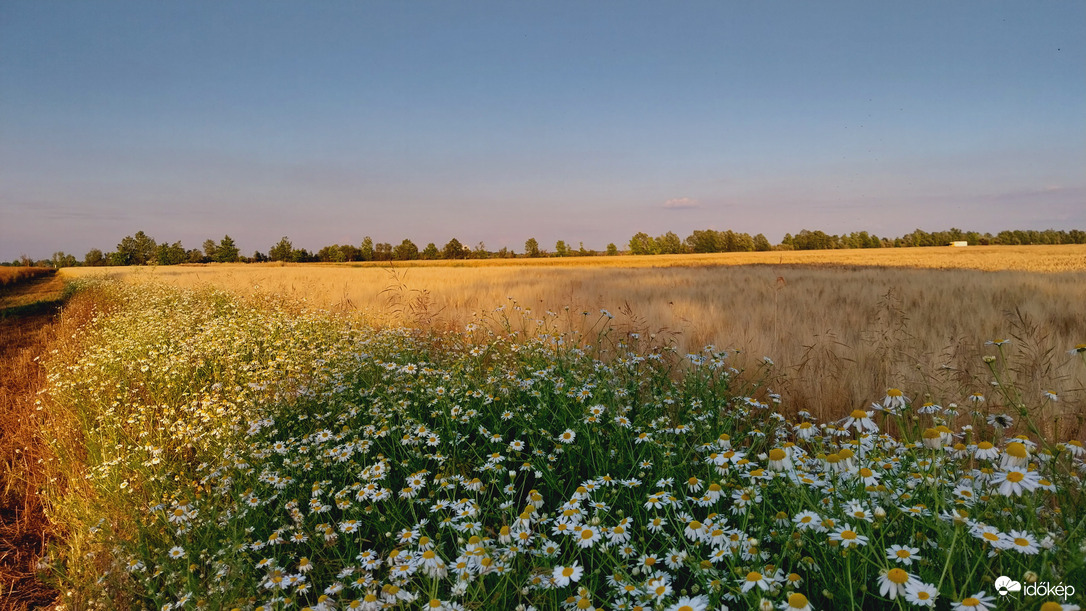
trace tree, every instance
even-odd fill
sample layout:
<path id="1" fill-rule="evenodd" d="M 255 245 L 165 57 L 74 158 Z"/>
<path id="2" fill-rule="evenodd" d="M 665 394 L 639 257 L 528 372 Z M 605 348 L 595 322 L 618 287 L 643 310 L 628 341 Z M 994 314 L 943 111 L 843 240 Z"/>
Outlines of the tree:
<path id="1" fill-rule="evenodd" d="M 78 264 L 76 256 L 65 253 L 62 251 L 58 251 L 53 254 L 51 261 L 53 267 L 58 269 L 62 267 L 73 267 Z"/>
<path id="2" fill-rule="evenodd" d="M 384 261 L 391 260 L 392 256 L 392 247 L 390 243 L 376 243 L 374 250 L 374 260 Z"/>
<path id="3" fill-rule="evenodd" d="M 738 233 L 734 234 L 734 250 L 737 252 L 749 252 L 755 250 L 755 244 L 753 239 L 749 234 L 744 232 L 745 233 Z"/>
<path id="4" fill-rule="evenodd" d="M 525 254 L 529 257 L 535 258 L 540 256 L 541 254 L 537 240 L 533 237 L 526 240 L 525 245 Z"/>
<path id="5" fill-rule="evenodd" d="M 185 262 L 187 258 L 187 252 L 180 241 L 169 245 L 165 243 L 158 246 L 156 257 L 158 265 L 177 265 Z"/>
<path id="6" fill-rule="evenodd" d="M 101 250 L 93 247 L 91 250 L 87 252 L 84 258 L 84 265 L 89 266 L 102 266 L 106 264 L 106 260 Z"/>
<path id="7" fill-rule="evenodd" d="M 208 238 L 203 244 L 203 249 L 204 255 L 207 260 L 216 260 L 217 250 L 218 246 L 214 240 Z"/>
<path id="8" fill-rule="evenodd" d="M 318 251 L 317 256 L 318 260 L 322 262 L 344 262 L 343 252 L 337 243 L 336 245 L 327 246 L 323 247 Z"/>
<path id="9" fill-rule="evenodd" d="M 613 243 L 609 243 L 606 248 L 606 254 L 609 256 L 614 256 L 618 255 L 618 251 L 617 246 Z"/>
<path id="10" fill-rule="evenodd" d="M 361 260 L 361 252 L 359 248 L 349 244 L 339 245 L 339 246 L 343 260 L 349 262 Z"/>
<path id="11" fill-rule="evenodd" d="M 472 257 L 476 259 L 484 259 L 489 258 L 490 254 L 486 247 L 484 242 L 480 241 L 472 251 Z"/>
<path id="12" fill-rule="evenodd" d="M 283 236 L 279 242 L 270 248 L 268 255 L 272 261 L 281 261 L 283 262 L 292 261 L 294 250 L 292 243 L 287 236 Z"/>
<path id="13" fill-rule="evenodd" d="M 465 248 L 458 239 L 452 238 L 444 247 L 442 253 L 444 259 L 462 259 L 465 255 Z"/>
<path id="14" fill-rule="evenodd" d="M 721 233 L 711 229 L 705 230 L 696 230 L 684 240 L 686 245 L 693 253 L 713 253 L 720 252 L 724 250 L 723 238 Z"/>
<path id="15" fill-rule="evenodd" d="M 772 246 L 766 237 L 761 232 L 753 237 L 754 250 L 759 251 L 768 251 L 772 250 Z"/>
<path id="16" fill-rule="evenodd" d="M 426 245 L 421 254 L 421 258 L 429 260 L 439 259 L 440 253 L 437 248 L 435 244 L 432 242 Z"/>
<path id="17" fill-rule="evenodd" d="M 570 253 L 568 248 L 566 244 L 563 240 L 557 240 L 555 247 L 555 252 L 556 256 L 563 257 L 568 256 Z"/>
<path id="18" fill-rule="evenodd" d="M 374 244 L 371 237 L 365 235 L 360 247 L 360 252 L 361 260 L 366 261 L 374 260 L 375 251 L 374 250 Z"/>
<path id="19" fill-rule="evenodd" d="M 656 239 L 657 251 L 663 254 L 678 254 L 683 252 L 683 247 L 681 239 L 673 232 L 670 231 Z"/>
<path id="20" fill-rule="evenodd" d="M 155 240 L 146 235 L 143 231 L 139 231 L 133 236 L 127 236 L 118 244 L 114 259 L 116 265 L 145 265 L 155 261 L 157 245 Z"/>
<path id="21" fill-rule="evenodd" d="M 394 248 L 392 255 L 395 260 L 412 260 L 418 258 L 419 251 L 417 246 L 409 239 L 405 238 L 401 243 Z"/>
<path id="22" fill-rule="evenodd" d="M 214 250 L 215 254 L 213 258 L 216 261 L 226 263 L 239 261 L 240 251 L 232 238 L 228 235 L 225 235 Z"/>
<path id="23" fill-rule="evenodd" d="M 632 237 L 629 244 L 630 254 L 641 255 L 656 254 L 657 252 L 655 241 L 651 236 L 643 232 L 639 232 Z"/>

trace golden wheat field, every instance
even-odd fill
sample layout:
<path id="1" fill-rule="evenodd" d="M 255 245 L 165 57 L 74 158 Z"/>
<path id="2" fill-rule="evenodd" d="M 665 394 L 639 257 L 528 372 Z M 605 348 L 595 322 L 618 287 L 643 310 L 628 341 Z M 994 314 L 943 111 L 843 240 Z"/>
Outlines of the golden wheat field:
<path id="1" fill-rule="evenodd" d="M 672 342 L 680 353 L 697 352 L 708 344 L 733 352 L 734 362 L 749 373 L 761 369 L 763 356 L 774 361 L 766 382 L 768 389 L 782 394 L 789 409 L 832 415 L 879 400 L 890 386 L 906 389 L 919 399 L 951 404 L 988 391 L 993 376 L 981 357 L 998 353 L 990 341 L 1011 340 L 1001 347 L 1019 383 L 1039 405 L 1048 391 L 1062 398 L 1052 406 L 1050 425 L 1081 430 L 1086 378 L 1068 351 L 1086 340 L 1086 246 L 1037 246 L 834 251 L 450 262 L 404 265 L 224 265 L 145 268 L 79 268 L 64 270 L 68 276 L 103 274 L 137 280 L 152 278 L 180 286 L 214 285 L 243 293 L 273 293 L 317 307 L 365 314 L 375 320 L 458 328 L 478 319 L 494 320 L 516 312 L 514 327 L 527 309 L 531 318 L 543 318 L 549 310 L 567 328 L 583 330 L 590 339 L 608 325 L 612 336 L 636 332 Z M 615 316 L 601 321 L 601 309 Z"/>

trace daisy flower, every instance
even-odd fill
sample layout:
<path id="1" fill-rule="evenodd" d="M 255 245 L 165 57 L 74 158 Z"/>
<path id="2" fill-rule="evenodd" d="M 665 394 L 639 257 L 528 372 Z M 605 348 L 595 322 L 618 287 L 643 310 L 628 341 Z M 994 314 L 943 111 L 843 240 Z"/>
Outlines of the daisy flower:
<path id="1" fill-rule="evenodd" d="M 899 388 L 891 388 L 887 390 L 882 403 L 884 407 L 891 410 L 904 408 L 909 399 Z"/>
<path id="2" fill-rule="evenodd" d="M 1014 442 L 1008 443 L 1004 451 L 1001 463 L 1001 468 L 1018 467 L 1023 468 L 1027 466 L 1029 462 L 1029 451 L 1025 444 L 1015 440 Z"/>
<path id="3" fill-rule="evenodd" d="M 973 529 L 974 536 L 997 548 L 1002 548 L 1004 543 L 1005 535 L 996 528 L 979 522 Z"/>
<path id="4" fill-rule="evenodd" d="M 982 460 L 991 460 L 997 458 L 1000 453 L 998 449 L 994 447 L 992 443 L 986 441 L 982 441 L 976 445 L 974 453 L 975 458 Z"/>
<path id="5" fill-rule="evenodd" d="M 179 546 L 174 546 L 169 550 L 168 554 L 170 558 L 175 560 L 183 558 L 186 556 L 186 552 L 183 547 Z"/>
<path id="6" fill-rule="evenodd" d="M 692 597 L 682 596 L 672 605 L 667 607 L 667 611 L 706 611 L 709 603 L 709 599 L 703 595 Z"/>
<path id="7" fill-rule="evenodd" d="M 557 441 L 564 444 L 572 444 L 576 437 L 576 433 L 572 430 L 567 428 L 565 431 L 558 436 Z"/>
<path id="8" fill-rule="evenodd" d="M 778 607 L 781 611 L 812 611 L 812 608 L 806 596 L 800 593 L 791 593 L 787 600 L 782 602 Z"/>
<path id="9" fill-rule="evenodd" d="M 932 585 L 917 580 L 915 580 L 906 585 L 905 594 L 905 600 L 913 605 L 922 606 L 933 607 L 938 596 L 938 590 Z"/>
<path id="10" fill-rule="evenodd" d="M 581 528 L 580 532 L 576 535 L 578 546 L 582 548 L 589 548 L 591 547 L 602 538 L 600 532 L 591 526 L 586 526 Z"/>
<path id="11" fill-rule="evenodd" d="M 886 559 L 897 562 L 910 567 L 913 562 L 921 559 L 918 548 L 909 547 L 895 544 L 886 549 Z"/>
<path id="12" fill-rule="evenodd" d="M 792 519 L 796 526 L 802 530 L 821 530 L 821 522 L 822 518 L 816 513 L 808 510 L 799 513 Z"/>
<path id="13" fill-rule="evenodd" d="M 578 582 L 583 575 L 584 571 L 582 567 L 575 562 L 570 566 L 555 566 L 552 572 L 552 576 L 557 587 L 564 587 L 568 585 L 572 582 Z"/>
<path id="14" fill-rule="evenodd" d="M 899 595 L 904 596 L 906 592 L 906 587 L 914 578 L 904 570 L 899 568 L 894 568 L 887 571 L 881 571 L 878 578 L 879 590 L 880 595 L 886 597 L 890 600 L 895 600 Z"/>
<path id="15" fill-rule="evenodd" d="M 959 602 L 955 603 L 952 607 L 952 611 L 989 611 L 995 608 L 995 599 L 991 596 L 985 596 L 985 590 L 966 598 Z"/>
<path id="16" fill-rule="evenodd" d="M 780 471 L 788 470 L 792 468 L 792 462 L 785 450 L 780 448 L 774 448 L 769 451 L 768 456 L 769 461 L 768 465 L 771 470 Z"/>
<path id="17" fill-rule="evenodd" d="M 772 586 L 771 576 L 767 576 L 757 571 L 749 571 L 746 576 L 738 580 L 741 587 L 741 591 L 745 593 L 756 587 L 764 591 L 769 590 Z"/>
<path id="18" fill-rule="evenodd" d="M 1014 550 L 1024 554 L 1031 555 L 1039 553 L 1039 550 L 1037 542 L 1033 535 L 1025 531 L 1019 531 L 1012 530 L 1006 534 L 1005 543 L 1006 549 Z"/>
<path id="19" fill-rule="evenodd" d="M 873 412 L 858 409 L 851 412 L 850 416 L 844 420 L 842 428 L 846 429 L 852 426 L 857 431 L 861 433 L 866 432 L 878 432 L 878 425 L 871 419 Z"/>
<path id="20" fill-rule="evenodd" d="M 868 541 L 868 537 L 858 534 L 850 525 L 846 524 L 839 528 L 830 535 L 830 540 L 839 542 L 843 548 L 856 547 L 866 545 Z"/>
<path id="21" fill-rule="evenodd" d="M 1038 487 L 1039 483 L 1039 476 L 1034 472 L 1027 471 L 1023 468 L 1016 468 L 1012 467 L 1004 471 L 997 472 L 992 478 L 991 483 L 992 487 L 998 487 L 999 494 L 1006 496 L 1021 496 L 1023 491 L 1032 491 Z"/>

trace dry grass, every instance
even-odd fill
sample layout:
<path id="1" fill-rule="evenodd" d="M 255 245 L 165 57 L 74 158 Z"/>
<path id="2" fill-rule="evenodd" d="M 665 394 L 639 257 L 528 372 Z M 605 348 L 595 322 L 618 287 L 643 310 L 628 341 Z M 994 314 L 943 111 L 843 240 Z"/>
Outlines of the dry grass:
<path id="1" fill-rule="evenodd" d="M 49 302 L 42 307 L 22 308 L 20 314 L 0 316 L 0 609 L 31 609 L 46 605 L 56 598 L 56 593 L 37 579 L 36 566 L 48 542 L 50 529 L 38 494 L 43 478 L 42 465 L 49 460 L 48 452 L 39 435 L 41 412 L 37 411 L 38 392 L 45 379 L 38 359 L 54 346 L 57 337 L 65 337 L 81 320 L 78 308 L 66 313 L 67 324 L 53 325 L 60 302 Z"/>
<path id="2" fill-rule="evenodd" d="M 51 268 L 35 267 L 0 266 L 0 288 L 19 282 L 23 280 L 51 273 L 55 271 Z"/>
<path id="3" fill-rule="evenodd" d="M 208 283 L 242 292 L 270 292 L 305 301 L 315 306 L 388 315 L 391 296 L 410 322 L 460 326 L 505 304 L 511 312 L 510 297 L 539 317 L 548 309 L 562 314 L 571 328 L 589 327 L 603 307 L 615 314 L 615 333 L 642 331 L 672 338 L 680 351 L 695 352 L 708 344 L 740 353 L 733 360 L 752 369 L 763 355 L 774 359 L 779 376 L 769 381 L 790 407 L 832 417 L 880 399 L 888 387 L 897 387 L 944 404 L 964 401 L 972 392 L 990 393 L 991 374 L 980 357 L 995 350 L 984 341 L 1012 337 L 1008 350 L 1016 379 L 1029 389 L 1027 400 L 1041 405 L 1045 389 L 1060 393 L 1059 412 L 1046 414 L 1051 427 L 1081 435 L 1086 371 L 1066 350 L 1086 340 L 1086 318 L 1081 315 L 1086 298 L 1086 246 L 909 249 L 674 256 L 454 262 L 400 268 L 395 272 L 371 266 L 298 265 L 206 266 L 107 270 L 111 274 L 133 278 L 152 277 L 185 287 Z"/>

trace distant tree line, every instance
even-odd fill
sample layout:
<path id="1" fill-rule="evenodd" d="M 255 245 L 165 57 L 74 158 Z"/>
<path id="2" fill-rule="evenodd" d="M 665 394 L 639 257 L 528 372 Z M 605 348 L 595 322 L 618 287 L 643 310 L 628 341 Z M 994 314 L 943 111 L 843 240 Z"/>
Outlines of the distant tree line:
<path id="1" fill-rule="evenodd" d="M 180 241 L 159 243 L 142 231 L 124 237 L 114 250 L 105 252 L 93 247 L 81 260 L 60 250 L 49 260 L 34 261 L 25 256 L 4 265 L 33 265 L 58 267 L 87 266 L 164 265 L 221 262 L 337 262 L 559 257 L 631 254 L 637 255 L 835 249 L 945 246 L 953 242 L 965 242 L 971 245 L 1035 245 L 1086 244 L 1086 230 L 1007 230 L 994 234 L 952 228 L 944 231 L 928 232 L 919 229 L 897 238 L 882 237 L 862 231 L 839 235 L 804 229 L 795 234 L 786 233 L 780 244 L 774 245 L 761 233 L 754 235 L 726 230 L 696 230 L 684 239 L 671 231 L 656 237 L 640 231 L 630 239 L 627 251 L 621 251 L 611 242 L 603 252 L 587 249 L 582 242 L 576 249 L 563 240 L 556 241 L 553 252 L 542 248 L 535 238 L 528 238 L 520 255 L 506 247 L 490 252 L 482 241 L 472 248 L 453 238 L 439 248 L 433 241 L 420 249 L 411 239 L 405 239 L 397 245 L 385 242 L 375 243 L 371 237 L 365 236 L 358 246 L 334 244 L 313 252 L 295 246 L 285 235 L 265 253 L 256 250 L 251 257 L 242 255 L 234 240 L 228 235 L 217 241 L 208 238 L 199 249 L 186 249 Z"/>
<path id="2" fill-rule="evenodd" d="M 720 231 L 710 229 L 697 230 L 682 240 L 672 231 L 654 238 L 643 232 L 635 234 L 629 241 L 629 254 L 666 254 L 740 252 L 782 250 L 815 250 L 836 249 L 946 246 L 953 242 L 966 242 L 970 245 L 1035 245 L 1086 244 L 1086 232 L 1079 230 L 1005 230 L 995 235 L 952 228 L 946 231 L 928 232 L 919 229 L 898 238 L 885 238 L 863 231 L 840 235 L 828 234 L 820 230 L 812 231 L 804 229 L 794 235 L 787 233 L 779 245 L 773 246 L 763 234 L 752 236 L 746 233 L 737 233 L 730 230 Z"/>

